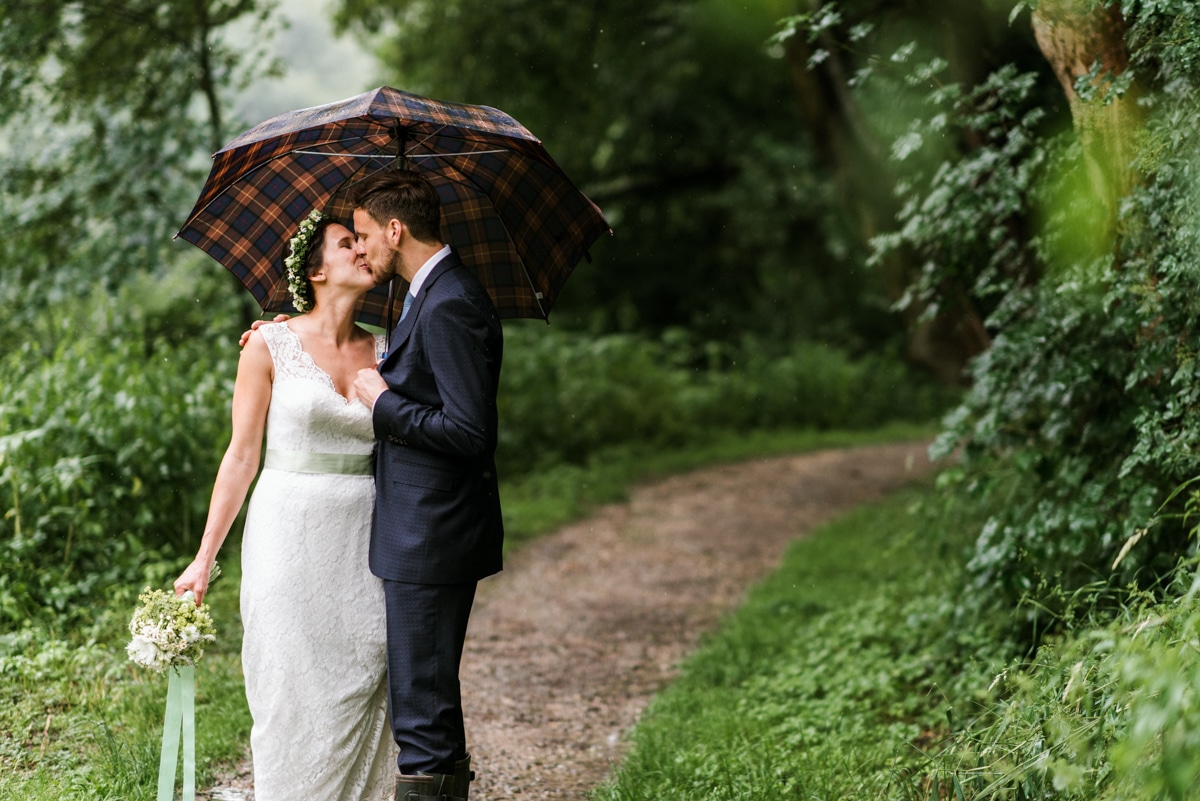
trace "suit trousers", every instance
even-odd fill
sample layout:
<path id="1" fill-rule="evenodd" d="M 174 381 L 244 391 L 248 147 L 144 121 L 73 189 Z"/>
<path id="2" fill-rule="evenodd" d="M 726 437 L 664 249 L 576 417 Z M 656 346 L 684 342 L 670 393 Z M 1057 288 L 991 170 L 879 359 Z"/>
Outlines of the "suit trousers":
<path id="1" fill-rule="evenodd" d="M 416 584 L 384 580 L 387 626 L 389 705 L 394 737 L 400 748 L 398 767 L 401 774 L 433 773 L 452 774 L 455 763 L 467 755 L 459 677 L 459 670 L 468 621 L 476 590 L 476 583 L 443 585 Z"/>

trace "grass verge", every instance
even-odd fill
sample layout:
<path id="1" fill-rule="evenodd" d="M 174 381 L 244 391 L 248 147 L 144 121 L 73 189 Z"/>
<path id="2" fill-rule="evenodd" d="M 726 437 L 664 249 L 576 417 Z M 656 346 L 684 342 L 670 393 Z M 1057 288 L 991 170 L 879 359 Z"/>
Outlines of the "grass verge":
<path id="1" fill-rule="evenodd" d="M 852 512 L 793 545 L 778 572 L 754 588 L 741 608 L 684 664 L 680 679 L 652 702 L 632 736 L 632 748 L 617 775 L 595 794 L 598 801 L 629 801 L 648 798 L 747 801 L 754 799 L 930 799 L 930 751 L 947 732 L 947 713 L 958 686 L 985 686 L 1002 661 L 986 642 L 961 645 L 948 653 L 971 653 L 966 659 L 945 660 L 944 589 L 955 568 L 957 547 L 939 533 L 931 537 L 923 516 L 910 513 L 927 498 L 927 490 L 906 490 L 880 504 Z"/>
<path id="2" fill-rule="evenodd" d="M 1012 639 L 1009 616 L 966 618 L 958 611 L 967 534 L 979 531 L 979 520 L 950 519 L 943 494 L 915 488 L 851 513 L 792 545 L 777 573 L 753 588 L 743 606 L 683 664 L 680 679 L 652 702 L 631 736 L 631 749 L 616 775 L 594 794 L 596 801 L 655 799 L 758 801 L 767 799 L 921 801 L 1181 801 L 1200 798 L 1200 557 L 1185 558 L 1166 587 L 1117 587 L 1102 580 L 1062 598 L 1061 631 L 1029 655 Z"/>

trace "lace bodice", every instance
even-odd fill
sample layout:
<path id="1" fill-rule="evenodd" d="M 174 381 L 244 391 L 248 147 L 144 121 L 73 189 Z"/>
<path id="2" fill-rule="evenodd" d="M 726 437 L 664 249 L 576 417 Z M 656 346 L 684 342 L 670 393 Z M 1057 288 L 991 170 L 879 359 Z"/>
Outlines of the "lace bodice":
<path id="1" fill-rule="evenodd" d="M 336 389 L 331 377 L 317 365 L 304 349 L 298 336 L 284 322 L 264 325 L 258 329 L 270 351 L 275 373 L 266 431 L 267 447 L 276 450 L 364 454 L 370 453 L 374 442 L 370 411 L 357 399 L 348 401 Z M 376 357 L 381 356 L 384 345 L 382 337 L 376 337 Z"/>

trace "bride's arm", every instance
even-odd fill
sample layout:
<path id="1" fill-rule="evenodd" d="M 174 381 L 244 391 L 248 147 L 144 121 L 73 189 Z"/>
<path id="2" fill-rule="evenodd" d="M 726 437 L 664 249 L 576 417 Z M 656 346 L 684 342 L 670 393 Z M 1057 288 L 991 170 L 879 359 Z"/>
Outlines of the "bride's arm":
<path id="1" fill-rule="evenodd" d="M 191 589 L 199 605 L 207 591 L 212 565 L 244 501 L 250 485 L 258 471 L 262 443 L 272 386 L 272 362 L 268 348 L 261 335 L 257 333 L 250 338 L 240 357 L 232 402 L 232 437 L 217 473 L 201 544 L 194 560 L 173 584 L 178 596 Z"/>

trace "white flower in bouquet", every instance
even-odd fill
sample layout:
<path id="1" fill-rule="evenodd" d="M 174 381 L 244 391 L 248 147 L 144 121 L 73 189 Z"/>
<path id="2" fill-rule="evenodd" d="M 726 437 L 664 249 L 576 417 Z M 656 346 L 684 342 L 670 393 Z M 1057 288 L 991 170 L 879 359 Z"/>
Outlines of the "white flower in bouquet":
<path id="1" fill-rule="evenodd" d="M 154 642 L 141 634 L 135 634 L 126 648 L 127 653 L 132 661 L 140 665 L 157 670 L 161 670 L 162 653 Z"/>
<path id="2" fill-rule="evenodd" d="M 215 630 L 207 604 L 196 605 L 193 593 L 189 591 L 178 597 L 159 589 L 155 590 L 146 589 L 139 597 L 141 605 L 134 613 L 130 622 L 131 641 L 126 647 L 127 654 L 133 663 L 161 672 L 172 667 L 193 665 L 203 656 L 205 645 L 215 640 Z"/>

